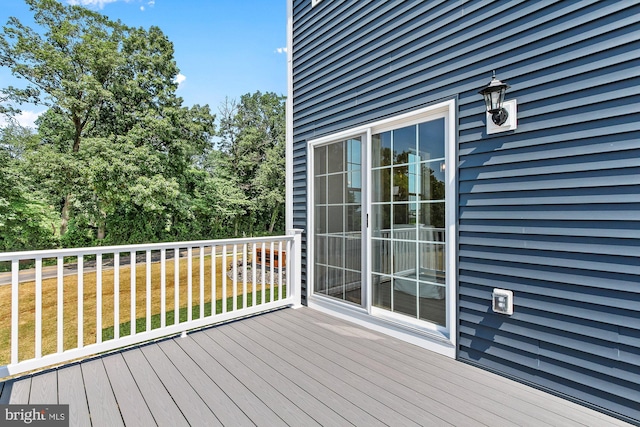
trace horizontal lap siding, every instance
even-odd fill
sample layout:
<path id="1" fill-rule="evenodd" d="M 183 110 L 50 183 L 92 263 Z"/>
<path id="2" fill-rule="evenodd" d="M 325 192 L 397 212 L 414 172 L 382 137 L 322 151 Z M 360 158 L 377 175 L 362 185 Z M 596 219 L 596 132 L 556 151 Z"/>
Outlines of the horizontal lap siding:
<path id="1" fill-rule="evenodd" d="M 306 229 L 306 140 L 410 110 L 445 98 L 458 97 L 459 202 L 459 358 L 638 420 L 640 415 L 637 403 L 640 393 L 640 261 L 640 7 L 635 1 L 511 1 L 507 2 L 457 1 L 359 2 L 324 0 L 312 10 L 309 0 L 294 1 L 294 223 Z M 489 136 L 485 135 L 484 105 L 477 91 L 488 83 L 492 70 L 511 85 L 506 99 L 518 99 L 518 130 Z M 493 287 L 514 290 L 515 314 L 509 317 L 493 315 L 489 306 Z"/>
<path id="2" fill-rule="evenodd" d="M 637 403 L 640 393 L 640 156 L 640 42 L 640 8 L 631 2 L 601 2 L 583 7 L 584 3 L 567 2 L 559 6 L 572 12 L 542 26 L 542 38 L 524 34 L 505 39 L 505 43 L 520 45 L 497 59 L 498 76 L 512 84 L 506 98 L 518 100 L 518 131 L 485 137 L 477 108 L 461 106 L 459 140 L 460 159 L 459 180 L 459 357 L 638 420 L 640 415 Z M 514 290 L 514 316 L 506 317 L 492 314 L 489 306 L 493 287 Z M 535 21 L 537 14 L 522 18 Z"/>

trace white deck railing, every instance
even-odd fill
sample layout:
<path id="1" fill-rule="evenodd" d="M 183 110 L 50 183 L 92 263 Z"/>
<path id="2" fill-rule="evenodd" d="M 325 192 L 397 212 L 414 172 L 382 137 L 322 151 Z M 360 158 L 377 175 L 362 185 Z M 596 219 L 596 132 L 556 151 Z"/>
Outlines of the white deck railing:
<path id="1" fill-rule="evenodd" d="M 11 301 L 10 312 L 0 313 L 0 341 L 6 352 L 0 356 L 0 378 L 61 363 L 115 349 L 284 306 L 300 306 L 301 230 L 292 230 L 285 236 L 86 248 L 6 253 L 0 253 L 0 264 L 10 265 L 10 273 L 3 274 L 11 281 L 0 282 L 0 294 Z M 277 255 L 284 262 L 282 252 L 286 253 L 286 264 L 277 269 L 260 268 L 257 252 L 269 257 L 269 266 L 278 266 Z M 31 266 L 21 271 L 19 266 L 26 263 Z"/>

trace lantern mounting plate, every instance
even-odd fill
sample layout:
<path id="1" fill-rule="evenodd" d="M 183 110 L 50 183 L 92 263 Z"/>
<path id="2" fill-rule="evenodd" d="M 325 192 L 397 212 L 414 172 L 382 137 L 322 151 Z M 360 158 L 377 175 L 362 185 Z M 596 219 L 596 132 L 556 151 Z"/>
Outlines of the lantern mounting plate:
<path id="1" fill-rule="evenodd" d="M 513 100 L 504 101 L 502 107 L 507 111 L 508 115 L 506 122 L 500 126 L 495 124 L 492 119 L 492 113 L 486 111 L 486 132 L 488 135 L 517 129 L 517 104 L 515 99 L 511 99 Z"/>

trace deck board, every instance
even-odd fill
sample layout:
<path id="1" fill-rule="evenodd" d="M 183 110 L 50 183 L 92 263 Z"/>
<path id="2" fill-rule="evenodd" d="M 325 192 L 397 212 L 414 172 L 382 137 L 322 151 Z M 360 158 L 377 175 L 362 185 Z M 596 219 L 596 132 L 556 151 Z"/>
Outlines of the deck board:
<path id="1" fill-rule="evenodd" d="M 478 413 L 484 410 L 473 405 L 469 408 L 473 417 L 460 412 L 451 413 L 451 408 L 446 404 L 447 400 L 455 399 L 455 396 L 447 396 L 446 391 L 435 387 L 430 384 L 422 384 L 417 382 L 409 375 L 403 374 L 397 370 L 397 361 L 389 358 L 382 363 L 373 360 L 364 354 L 349 349 L 347 343 L 353 338 L 334 334 L 328 339 L 316 334 L 317 331 L 303 327 L 298 328 L 285 318 L 272 317 L 268 319 L 280 327 L 288 326 L 296 337 L 312 336 L 316 344 L 316 353 L 330 360 L 334 354 L 338 354 L 339 359 L 334 360 L 351 373 L 369 382 L 372 386 L 376 386 L 380 392 L 386 392 L 401 400 L 403 406 L 398 406 L 403 414 L 419 424 L 426 417 L 425 413 L 436 416 L 443 421 L 446 419 L 456 425 L 472 425 L 481 422 L 489 423 L 492 417 L 485 419 L 477 419 Z M 499 420 L 494 420 L 494 425 L 500 425 Z"/>
<path id="2" fill-rule="evenodd" d="M 178 370 L 175 366 L 158 345 L 148 345 L 140 348 L 144 355 L 151 365 L 166 389 L 178 406 L 190 425 L 199 425 L 218 426 L 222 425 L 213 412 L 200 397 Z"/>
<path id="3" fill-rule="evenodd" d="M 141 393 L 145 398 L 146 403 L 151 411 L 158 426 L 188 426 L 187 421 L 182 413 L 168 392 L 139 348 L 122 352 L 124 359 Z"/>
<path id="4" fill-rule="evenodd" d="M 144 397 L 138 388 L 121 353 L 117 353 L 105 357 L 103 360 L 105 369 L 110 380 L 114 395 L 121 412 L 125 425 L 137 425 L 141 426 L 154 425 L 155 421 L 151 412 L 147 405 Z"/>
<path id="5" fill-rule="evenodd" d="M 359 353 L 349 350 L 345 344 L 350 340 L 343 336 L 334 334 L 332 339 L 324 339 L 320 336 L 314 335 L 314 331 L 301 327 L 281 317 L 279 312 L 278 316 L 272 316 L 268 319 L 269 325 L 274 331 L 285 327 L 292 332 L 291 337 L 294 343 L 300 346 L 306 346 L 318 356 L 325 358 L 327 362 L 337 364 L 343 377 L 351 381 L 355 387 L 374 391 L 382 401 L 389 402 L 388 406 L 393 408 L 419 425 L 426 419 L 432 418 L 430 422 L 441 424 L 446 421 L 455 425 L 473 425 L 479 422 L 463 413 L 452 413 L 449 407 L 436 399 L 442 399 L 440 390 L 430 387 L 430 392 L 435 398 L 429 400 L 428 395 L 421 395 L 406 385 L 419 385 L 410 376 L 403 377 L 395 368 L 396 361 L 390 359 L 385 363 L 374 364 L 371 359 Z M 313 341 L 313 346 L 307 343 Z"/>
<path id="6" fill-rule="evenodd" d="M 328 348 L 332 342 L 343 348 L 342 352 L 353 361 L 366 360 L 364 367 L 375 372 L 386 372 L 393 381 L 397 381 L 401 384 L 408 384 L 410 391 L 414 391 L 418 400 L 433 399 L 446 407 L 445 411 L 460 411 L 463 407 L 473 420 L 457 420 L 455 424 L 487 424 L 509 426 L 520 423 L 524 414 L 517 408 L 494 405 L 497 397 L 508 398 L 508 396 L 495 396 L 501 394 L 496 390 L 491 392 L 489 396 L 479 390 L 482 385 L 475 383 L 459 383 L 460 387 L 452 389 L 450 379 L 451 371 L 455 369 L 450 359 L 431 353 L 427 359 L 418 364 L 411 359 L 396 364 L 396 360 L 403 360 L 397 353 L 383 352 L 384 348 L 379 343 L 369 346 L 365 345 L 372 341 L 368 333 L 366 339 L 359 338 L 351 328 L 334 323 L 316 323 L 307 321 L 303 323 L 300 318 L 289 312 L 282 312 L 277 316 L 272 316 L 270 320 L 279 321 L 282 326 L 286 322 L 297 331 L 304 331 L 318 340 L 320 344 Z M 443 368 L 434 368 L 431 362 L 438 358 L 442 359 Z M 552 423 L 557 422 L 557 416 L 551 415 L 547 417 L 541 421 Z M 540 408 L 534 406 L 533 411 L 539 418 Z M 567 420 L 565 425 L 581 425 Z M 385 337 L 379 335 L 378 339 L 384 341 Z M 437 405 L 428 410 L 434 411 Z M 392 364 L 393 370 L 387 369 Z"/>
<path id="7" fill-rule="evenodd" d="M 278 371 L 271 364 L 264 361 L 261 357 L 265 353 L 261 346 L 243 336 L 231 328 L 218 329 L 219 333 L 216 341 L 229 351 L 237 355 L 237 360 L 242 363 L 255 374 L 259 376 L 291 403 L 288 405 L 294 405 L 315 420 L 318 425 L 338 425 L 345 424 L 345 419 L 325 405 L 313 395 L 297 384 L 284 373 Z"/>
<path id="8" fill-rule="evenodd" d="M 330 411 L 340 416 L 342 420 L 336 419 L 334 425 L 344 424 L 345 421 L 352 424 L 361 423 L 368 425 L 383 425 L 379 421 L 357 406 L 352 404 L 333 390 L 330 383 L 316 379 L 310 373 L 308 368 L 300 363 L 305 361 L 299 356 L 294 354 L 298 359 L 291 358 L 292 353 L 285 350 L 272 340 L 256 331 L 251 322 L 235 322 L 229 326 L 234 333 L 224 332 L 232 336 L 238 335 L 245 341 L 249 341 L 260 346 L 259 350 L 254 349 L 252 353 L 274 369 L 281 375 L 288 377 L 298 388 L 313 396 Z"/>
<path id="9" fill-rule="evenodd" d="M 110 382 L 103 364 L 102 359 L 94 359 L 81 364 L 82 373 L 84 380 L 85 388 L 91 421 L 92 427 L 114 427 L 124 425 L 123 420 L 110 384 Z"/>
<path id="10" fill-rule="evenodd" d="M 7 396 L 6 404 L 28 404 L 30 393 L 32 377 L 25 377 L 25 378 L 17 379 L 13 380 L 7 384 L 8 390 L 6 390 Z"/>
<path id="11" fill-rule="evenodd" d="M 351 400 L 355 404 L 363 408 L 380 421 L 388 425 L 420 425 L 419 421 L 416 421 L 410 417 L 417 414 L 423 417 L 421 421 L 439 425 L 451 424 L 438 417 L 409 404 L 396 396 L 387 392 L 384 388 L 361 377 L 342 366 L 343 361 L 339 354 L 334 354 L 329 359 L 320 355 L 324 352 L 323 348 L 312 340 L 307 340 L 295 334 L 266 318 L 256 321 L 255 328 L 261 331 L 277 341 L 282 345 L 285 352 L 298 353 L 305 362 L 315 369 L 318 368 L 321 375 L 330 377 L 336 390 L 340 390 L 344 398 Z"/>
<path id="12" fill-rule="evenodd" d="M 46 372 L 42 374 L 33 376 L 32 380 L 29 400 L 29 404 L 58 404 L 58 393 L 57 386 L 58 388 L 57 371 L 52 371 L 50 372 Z"/>
<path id="13" fill-rule="evenodd" d="M 164 353 L 169 357 L 175 366 L 179 368 L 180 372 L 207 405 L 213 412 L 218 420 L 224 425 L 231 425 L 241 427 L 254 425 L 250 420 L 226 393 L 210 378 L 206 374 L 174 340 L 168 340 L 158 344 Z"/>
<path id="14" fill-rule="evenodd" d="M 215 382 L 234 402 L 251 421 L 257 425 L 262 425 L 285 426 L 284 421 L 270 408 L 262 401 L 248 388 L 221 365 L 205 348 L 201 347 L 194 338 L 201 334 L 192 334 L 187 338 L 174 341 L 198 364 L 205 374 Z M 217 351 L 215 349 L 211 349 L 212 354 Z M 208 341 L 204 341 L 205 345 Z"/>
<path id="15" fill-rule="evenodd" d="M 58 385 L 58 404 L 69 404 L 69 413 L 70 425 L 75 426 L 86 426 L 91 425 L 89 410 L 85 391 L 84 380 L 80 364 L 73 364 L 57 371 Z"/>
<path id="16" fill-rule="evenodd" d="M 287 425 L 303 425 L 305 426 L 318 425 L 315 421 L 302 410 L 296 407 L 287 399 L 274 387 L 241 363 L 237 358 L 239 355 L 232 353 L 223 346 L 226 341 L 220 338 L 218 329 L 211 329 L 202 334 L 197 334 L 194 338 L 202 347 L 212 347 L 218 350 L 212 355 L 218 362 L 222 366 L 238 380 L 244 384 L 255 396 L 263 402 L 284 421 Z"/>
<path id="17" fill-rule="evenodd" d="M 190 333 L 185 337 L 173 337 L 0 383 L 0 403 L 26 404 L 69 403 L 70 426 L 157 425 L 169 426 L 204 425 L 248 426 L 323 425 L 329 426 L 502 425 L 622 426 L 628 424 L 587 408 L 497 375 L 310 309 L 280 310 Z"/>

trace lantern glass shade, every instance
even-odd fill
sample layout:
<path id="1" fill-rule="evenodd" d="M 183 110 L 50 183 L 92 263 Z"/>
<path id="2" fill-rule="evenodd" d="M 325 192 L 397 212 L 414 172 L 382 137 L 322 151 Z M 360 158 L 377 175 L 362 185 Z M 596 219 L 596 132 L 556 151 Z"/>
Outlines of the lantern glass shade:
<path id="1" fill-rule="evenodd" d="M 485 101 L 487 110 L 491 113 L 501 109 L 503 104 L 504 99 L 506 90 L 509 86 L 494 78 L 487 87 L 483 89 L 480 93 L 484 96 Z"/>
<path id="2" fill-rule="evenodd" d="M 507 111 L 503 108 L 503 104 L 506 91 L 510 86 L 502 82 L 496 78 L 494 73 L 493 77 L 489 85 L 480 91 L 478 92 L 483 95 L 485 102 L 487 111 L 492 115 L 492 119 L 495 124 L 499 126 L 505 123 L 508 117 Z"/>

